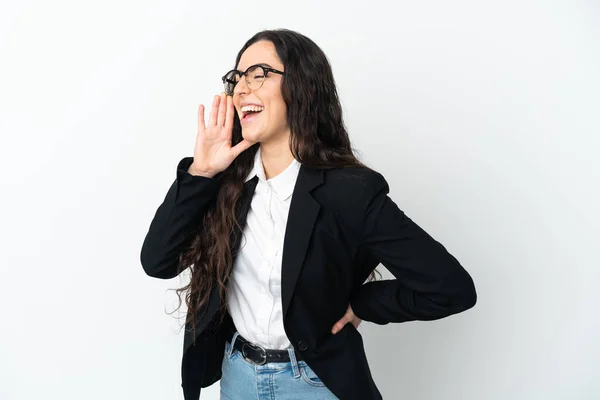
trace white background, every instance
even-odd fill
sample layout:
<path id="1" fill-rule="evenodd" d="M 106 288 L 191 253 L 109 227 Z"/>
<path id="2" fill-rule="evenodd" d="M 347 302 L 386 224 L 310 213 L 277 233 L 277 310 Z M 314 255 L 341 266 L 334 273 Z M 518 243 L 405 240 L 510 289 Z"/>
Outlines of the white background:
<path id="1" fill-rule="evenodd" d="M 600 399 L 600 192 L 600 6 L 594 1 L 445 1 L 291 2 L 107 1 L 36 1 L 4 2 L 0 11 L 0 222 L 0 298 L 2 322 L 0 333 L 0 400 L 42 399 L 180 399 L 181 322 L 165 313 L 177 304 L 173 289 L 185 283 L 181 278 L 163 282 L 144 275 L 138 253 L 152 217 L 173 179 L 178 159 L 191 155 L 195 139 L 197 106 L 221 91 L 220 77 L 232 67 L 238 49 L 259 29 L 285 27 L 307 34 L 325 50 L 333 65 L 351 137 L 363 160 L 384 174 L 391 186 L 391 197 L 411 217 L 450 250 L 474 277 L 480 300 L 473 310 L 437 322 L 361 326 L 374 378 L 386 399 L 504 400 L 509 399 Z M 217 384 L 203 391 L 203 399 L 218 399 Z"/>

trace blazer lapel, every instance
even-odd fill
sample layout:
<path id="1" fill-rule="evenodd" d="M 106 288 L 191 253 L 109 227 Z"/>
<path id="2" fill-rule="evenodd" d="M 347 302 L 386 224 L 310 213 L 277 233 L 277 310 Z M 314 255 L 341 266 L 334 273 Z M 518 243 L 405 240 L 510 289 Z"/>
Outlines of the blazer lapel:
<path id="1" fill-rule="evenodd" d="M 240 226 L 235 226 L 230 238 L 230 243 L 232 243 L 232 257 L 234 261 L 239 250 L 243 229 L 246 223 L 247 216 L 258 181 L 258 177 L 255 177 L 245 183 L 240 199 L 237 204 L 235 214 Z M 196 328 L 196 338 L 200 335 L 211 321 L 213 317 L 218 311 L 220 304 L 219 293 L 217 288 L 213 288 L 205 313 L 201 312 L 197 313 Z M 186 334 L 184 338 L 184 353 L 192 345 L 192 335 Z M 186 326 L 186 330 L 190 328 Z"/>
<path id="2" fill-rule="evenodd" d="M 244 229 L 254 193 L 258 182 L 258 177 L 255 176 L 244 184 L 243 192 L 236 206 L 236 210 L 235 212 L 238 223 L 234 228 L 230 240 L 233 258 L 234 261 L 240 245 L 243 231 Z"/>
<path id="3" fill-rule="evenodd" d="M 304 260 L 314 225 L 321 205 L 313 198 L 310 192 L 324 182 L 323 171 L 302 165 L 300 169 L 292 197 L 288 217 L 284 239 L 282 262 L 282 300 L 283 318 L 285 318 Z"/>

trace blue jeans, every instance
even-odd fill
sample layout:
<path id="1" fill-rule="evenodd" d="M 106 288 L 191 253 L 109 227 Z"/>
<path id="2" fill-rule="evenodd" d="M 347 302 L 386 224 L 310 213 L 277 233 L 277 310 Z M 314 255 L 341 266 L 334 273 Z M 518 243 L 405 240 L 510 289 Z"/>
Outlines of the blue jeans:
<path id="1" fill-rule="evenodd" d="M 304 399 L 319 400 L 332 400 L 337 398 L 324 384 L 304 361 L 297 361 L 293 349 L 288 349 L 290 356 L 289 362 L 268 363 L 263 365 L 258 365 L 246 360 L 240 352 L 232 347 L 231 342 L 226 342 L 220 384 L 221 400 L 300 400 Z M 239 334 L 236 332 L 231 339 L 233 343 Z"/>

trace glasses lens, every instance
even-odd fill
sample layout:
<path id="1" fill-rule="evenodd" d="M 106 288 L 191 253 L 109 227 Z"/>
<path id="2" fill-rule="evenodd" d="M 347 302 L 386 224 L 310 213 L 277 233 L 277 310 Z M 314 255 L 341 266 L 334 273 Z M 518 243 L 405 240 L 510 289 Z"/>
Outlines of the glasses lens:
<path id="1" fill-rule="evenodd" d="M 262 85 L 265 79 L 265 72 L 262 67 L 258 66 L 254 66 L 249 71 L 248 69 L 247 80 L 248 85 L 251 90 L 255 90 L 259 89 Z"/>
<path id="2" fill-rule="evenodd" d="M 224 84 L 224 89 L 227 94 L 232 95 L 234 90 L 235 86 L 239 80 L 239 76 L 236 71 L 229 71 L 225 76 L 223 80 Z"/>

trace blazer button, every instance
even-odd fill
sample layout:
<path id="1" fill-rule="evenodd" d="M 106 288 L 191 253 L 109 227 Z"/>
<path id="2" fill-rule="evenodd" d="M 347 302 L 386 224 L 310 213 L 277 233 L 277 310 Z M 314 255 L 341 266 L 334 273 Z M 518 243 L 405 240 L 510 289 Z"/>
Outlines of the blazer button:
<path id="1" fill-rule="evenodd" d="M 298 349 L 301 351 L 306 351 L 308 348 L 308 344 L 304 341 L 302 340 L 298 342 Z"/>

